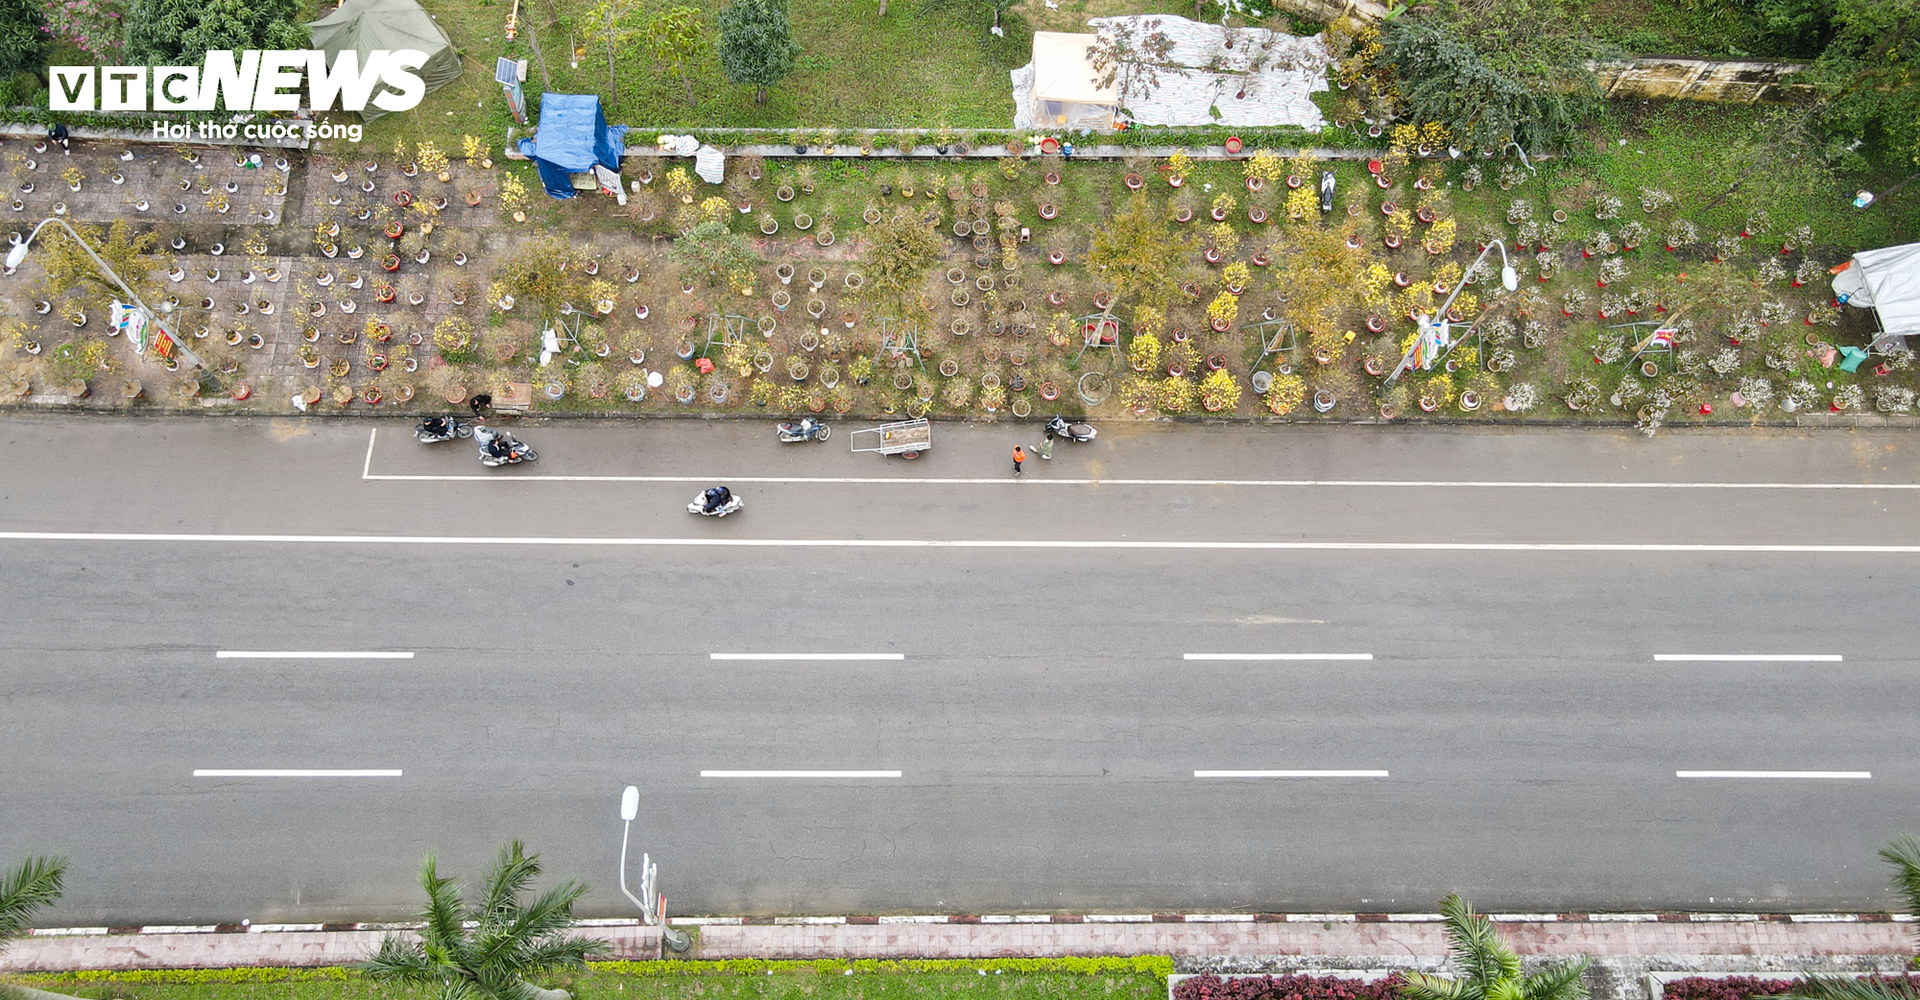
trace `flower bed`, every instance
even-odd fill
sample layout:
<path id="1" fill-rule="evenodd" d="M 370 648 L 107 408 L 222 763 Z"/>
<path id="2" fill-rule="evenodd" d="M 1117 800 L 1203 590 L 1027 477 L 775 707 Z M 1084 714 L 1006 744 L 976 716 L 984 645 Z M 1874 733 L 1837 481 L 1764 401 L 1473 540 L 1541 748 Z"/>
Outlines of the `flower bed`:
<path id="1" fill-rule="evenodd" d="M 1397 975 L 1374 981 L 1338 977 L 1295 974 L 1272 976 L 1243 976 L 1228 978 L 1207 974 L 1181 980 L 1173 989 L 1174 1000 L 1393 1000 L 1398 997 L 1399 979 Z"/>
<path id="2" fill-rule="evenodd" d="M 1688 977 L 1667 982 L 1663 989 L 1663 1000 L 1745 1000 L 1787 994 L 1802 982 L 1796 979 L 1765 979 L 1748 976 L 1721 977 Z M 1906 976 L 1908 988 L 1920 988 L 1920 975 Z M 1872 979 L 1892 984 L 1893 977 L 1877 976 Z"/>

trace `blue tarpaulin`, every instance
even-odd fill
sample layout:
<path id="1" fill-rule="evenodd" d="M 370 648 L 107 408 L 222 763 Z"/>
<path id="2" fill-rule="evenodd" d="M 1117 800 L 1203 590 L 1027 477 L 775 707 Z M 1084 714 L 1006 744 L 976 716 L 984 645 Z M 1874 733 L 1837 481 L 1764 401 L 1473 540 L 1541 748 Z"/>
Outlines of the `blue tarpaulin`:
<path id="1" fill-rule="evenodd" d="M 562 199 L 576 196 L 569 175 L 590 170 L 597 163 L 618 174 L 627 126 L 610 126 L 606 123 L 598 96 L 544 93 L 541 98 L 536 136 L 518 140 L 519 151 L 534 161 L 545 189 L 553 198 Z"/>

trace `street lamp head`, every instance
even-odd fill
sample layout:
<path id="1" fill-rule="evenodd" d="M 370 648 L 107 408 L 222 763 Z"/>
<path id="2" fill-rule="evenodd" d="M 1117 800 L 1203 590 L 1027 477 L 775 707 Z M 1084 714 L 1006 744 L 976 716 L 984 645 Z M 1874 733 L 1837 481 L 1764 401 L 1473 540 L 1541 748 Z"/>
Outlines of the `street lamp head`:
<path id="1" fill-rule="evenodd" d="M 623 792 L 621 800 L 621 818 L 627 822 L 633 821 L 637 816 L 639 801 L 639 792 L 636 786 L 627 786 Z"/>
<path id="2" fill-rule="evenodd" d="M 1502 283 L 1504 288 L 1509 292 L 1516 291 L 1518 286 L 1518 276 L 1516 271 L 1511 265 L 1502 267 Z"/>
<path id="3" fill-rule="evenodd" d="M 28 244 L 23 242 L 13 246 L 8 252 L 5 261 L 6 268 L 10 270 L 18 267 L 24 260 L 29 250 Z"/>

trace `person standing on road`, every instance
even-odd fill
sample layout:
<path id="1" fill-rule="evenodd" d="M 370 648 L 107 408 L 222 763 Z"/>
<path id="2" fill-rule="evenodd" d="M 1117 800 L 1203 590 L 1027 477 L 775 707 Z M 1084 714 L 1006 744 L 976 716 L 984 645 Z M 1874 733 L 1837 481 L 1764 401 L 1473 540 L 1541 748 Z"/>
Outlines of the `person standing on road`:
<path id="1" fill-rule="evenodd" d="M 1051 431 L 1047 431 L 1038 450 L 1039 455 L 1042 460 L 1050 460 L 1054 442 L 1054 436 Z"/>
<path id="2" fill-rule="evenodd" d="M 1026 453 L 1021 446 L 1016 445 L 1013 450 L 1013 470 L 1016 477 L 1020 476 L 1022 471 L 1022 464 L 1026 458 Z"/>

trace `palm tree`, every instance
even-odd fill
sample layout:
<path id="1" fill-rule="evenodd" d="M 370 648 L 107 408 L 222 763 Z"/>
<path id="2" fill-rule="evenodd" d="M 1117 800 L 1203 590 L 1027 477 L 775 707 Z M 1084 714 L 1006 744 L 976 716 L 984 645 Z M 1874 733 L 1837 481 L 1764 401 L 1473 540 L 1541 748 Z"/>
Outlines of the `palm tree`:
<path id="1" fill-rule="evenodd" d="M 27 921 L 34 912 L 57 901 L 63 893 L 63 882 L 67 861 L 62 856 L 32 856 L 0 879 L 0 946 L 27 933 Z M 64 995 L 0 983 L 0 998 L 27 1000 L 75 1000 Z"/>
<path id="2" fill-rule="evenodd" d="M 1755 1000 L 1915 1000 L 1920 997 L 1906 975 L 1896 977 L 1840 978 L 1808 976 L 1786 994 Z M 1920 840 L 1910 835 L 1892 841 L 1880 849 L 1879 855 L 1895 868 L 1891 880 L 1895 891 L 1905 897 L 1909 914 L 1920 915 Z"/>
<path id="3" fill-rule="evenodd" d="M 428 899 L 417 941 L 388 936 L 374 956 L 359 966 L 376 980 L 442 985 L 442 1000 L 572 1000 L 568 991 L 534 986 L 525 977 L 584 967 L 587 960 L 599 956 L 604 946 L 598 941 L 564 934 L 573 923 L 571 905 L 588 890 L 585 884 L 570 880 L 551 888 L 527 904 L 520 899 L 541 872 L 538 855 L 525 855 L 522 841 L 504 844 L 477 897 L 462 913 L 460 880 L 438 875 L 436 856 L 428 853 L 419 877 Z"/>
<path id="4" fill-rule="evenodd" d="M 1532 973 L 1524 972 L 1519 955 L 1496 933 L 1489 920 L 1455 894 L 1441 901 L 1450 956 L 1460 973 L 1453 977 L 1415 972 L 1406 973 L 1400 992 L 1408 1000 L 1585 1000 L 1587 992 L 1581 978 L 1589 963 L 1588 959 L 1550 964 Z"/>

